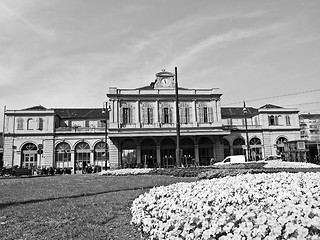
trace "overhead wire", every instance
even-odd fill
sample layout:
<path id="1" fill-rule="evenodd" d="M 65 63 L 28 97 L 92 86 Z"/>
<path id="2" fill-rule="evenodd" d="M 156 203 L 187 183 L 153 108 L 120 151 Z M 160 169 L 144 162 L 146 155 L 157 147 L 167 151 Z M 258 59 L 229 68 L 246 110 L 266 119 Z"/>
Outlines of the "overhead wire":
<path id="1" fill-rule="evenodd" d="M 296 95 L 308 93 L 320 91 L 320 89 L 313 89 L 315 90 L 311 90 L 300 92 L 292 93 L 280 95 L 268 97 L 263 98 L 259 98 L 255 99 L 245 100 L 247 102 L 251 102 L 263 100 L 269 99 L 273 99 L 283 97 Z M 225 104 L 222 105 L 228 106 L 229 105 L 242 103 L 242 101 L 240 102 L 236 102 Z"/>

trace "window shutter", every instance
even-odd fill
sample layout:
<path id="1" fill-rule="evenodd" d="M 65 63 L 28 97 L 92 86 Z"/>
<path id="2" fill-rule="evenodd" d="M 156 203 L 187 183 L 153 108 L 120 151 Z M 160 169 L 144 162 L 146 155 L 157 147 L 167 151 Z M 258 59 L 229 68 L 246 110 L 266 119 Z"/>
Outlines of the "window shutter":
<path id="1" fill-rule="evenodd" d="M 124 108 L 122 108 L 124 107 L 120 108 L 120 123 L 122 124 L 124 121 L 123 117 L 124 119 Z"/>
<path id="2" fill-rule="evenodd" d="M 181 111 L 179 115 L 180 115 L 180 122 L 182 123 L 186 123 L 186 109 L 185 105 L 182 105 L 181 109 L 179 110 Z"/>
<path id="3" fill-rule="evenodd" d="M 208 122 L 211 123 L 213 122 L 213 111 L 212 107 L 208 107 Z"/>
<path id="4" fill-rule="evenodd" d="M 142 118 L 142 123 L 146 123 L 144 124 L 148 123 L 148 119 L 147 110 L 149 108 L 143 107 L 142 112 L 142 116 L 141 120 Z"/>
<path id="5" fill-rule="evenodd" d="M 152 124 L 153 122 L 153 109 L 152 108 L 148 108 L 149 116 L 149 123 Z"/>
<path id="6" fill-rule="evenodd" d="M 133 122 L 133 109 L 132 108 L 128 108 L 128 123 L 132 124 Z"/>
<path id="7" fill-rule="evenodd" d="M 37 121 L 37 129 L 39 130 L 43 130 L 43 119 L 42 118 L 38 118 Z"/>
<path id="8" fill-rule="evenodd" d="M 161 110 L 160 122 L 163 123 L 164 123 L 164 110 L 165 112 L 164 107 L 162 107 Z"/>
<path id="9" fill-rule="evenodd" d="M 23 129 L 23 119 L 22 118 L 18 118 L 17 121 L 17 129 Z"/>
<path id="10" fill-rule="evenodd" d="M 186 114 L 186 123 L 191 123 L 190 110 L 190 108 L 185 108 Z"/>
<path id="11" fill-rule="evenodd" d="M 169 123 L 173 123 L 173 119 L 172 108 L 168 108 L 169 119 Z"/>
<path id="12" fill-rule="evenodd" d="M 199 111 L 199 122 L 202 123 L 204 122 L 204 107 L 201 105 L 200 104 Z"/>

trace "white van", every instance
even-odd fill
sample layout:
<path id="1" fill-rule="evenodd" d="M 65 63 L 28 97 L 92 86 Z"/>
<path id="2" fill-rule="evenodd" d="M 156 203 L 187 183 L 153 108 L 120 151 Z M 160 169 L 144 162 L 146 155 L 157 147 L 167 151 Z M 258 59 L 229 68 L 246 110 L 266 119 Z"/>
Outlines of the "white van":
<path id="1" fill-rule="evenodd" d="M 246 157 L 243 155 L 232 155 L 234 156 L 229 156 L 225 158 L 222 162 L 218 162 L 212 165 L 220 165 L 229 164 L 238 163 L 242 163 L 246 162 Z"/>

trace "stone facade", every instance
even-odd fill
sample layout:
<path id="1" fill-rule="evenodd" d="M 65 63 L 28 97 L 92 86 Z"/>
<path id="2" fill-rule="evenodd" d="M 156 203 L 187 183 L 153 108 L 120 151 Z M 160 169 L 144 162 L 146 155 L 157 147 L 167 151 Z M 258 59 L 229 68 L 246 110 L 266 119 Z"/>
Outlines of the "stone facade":
<path id="1" fill-rule="evenodd" d="M 300 129 L 297 109 L 283 108 L 269 104 L 257 109 L 248 107 L 244 115 L 243 107 L 221 107 L 220 100 L 222 95 L 218 88 L 198 89 L 178 88 L 179 97 L 177 105 L 175 90 L 175 79 L 174 74 L 164 71 L 157 73 L 154 81 L 149 86 L 133 89 L 119 89 L 111 86 L 107 95 L 107 112 L 103 113 L 101 108 L 83 109 L 48 109 L 38 106 L 21 110 L 6 110 L 4 120 L 4 165 L 17 165 L 23 167 L 38 166 L 71 167 L 75 169 L 80 169 L 89 164 L 105 167 L 107 157 L 111 168 L 140 167 L 171 167 L 177 164 L 176 154 L 177 134 L 177 112 L 179 112 L 181 161 L 182 165 L 196 164 L 201 165 L 209 165 L 212 158 L 216 161 L 220 161 L 228 155 L 245 154 L 254 160 L 260 159 L 267 155 L 279 154 L 283 152 L 284 141 L 300 140 Z M 247 150 L 247 135 L 249 140 L 250 155 Z M 108 149 L 105 148 L 105 140 L 107 136 Z M 106 135 L 106 121 L 108 130 Z M 245 121 L 247 119 L 247 131 Z"/>

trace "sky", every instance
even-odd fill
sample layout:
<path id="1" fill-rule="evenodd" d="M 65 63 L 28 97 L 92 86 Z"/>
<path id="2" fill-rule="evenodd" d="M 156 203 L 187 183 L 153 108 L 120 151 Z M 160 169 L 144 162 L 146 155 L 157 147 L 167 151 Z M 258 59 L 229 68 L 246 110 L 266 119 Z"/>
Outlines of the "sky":
<path id="1" fill-rule="evenodd" d="M 247 106 L 260 107 L 266 104 L 272 104 L 288 108 L 297 108 L 302 113 L 320 113 L 320 0 L 196 0 L 49 0 L 0 0 L 0 116 L 3 116 L 4 109 L 22 109 L 38 105 L 48 108 L 98 108 L 103 106 L 109 87 L 128 88 L 136 88 L 146 86 L 155 80 L 155 74 L 163 69 L 173 72 L 177 66 L 179 87 L 187 88 L 219 88 L 222 95 L 221 106 L 242 106 L 245 100 Z"/>

